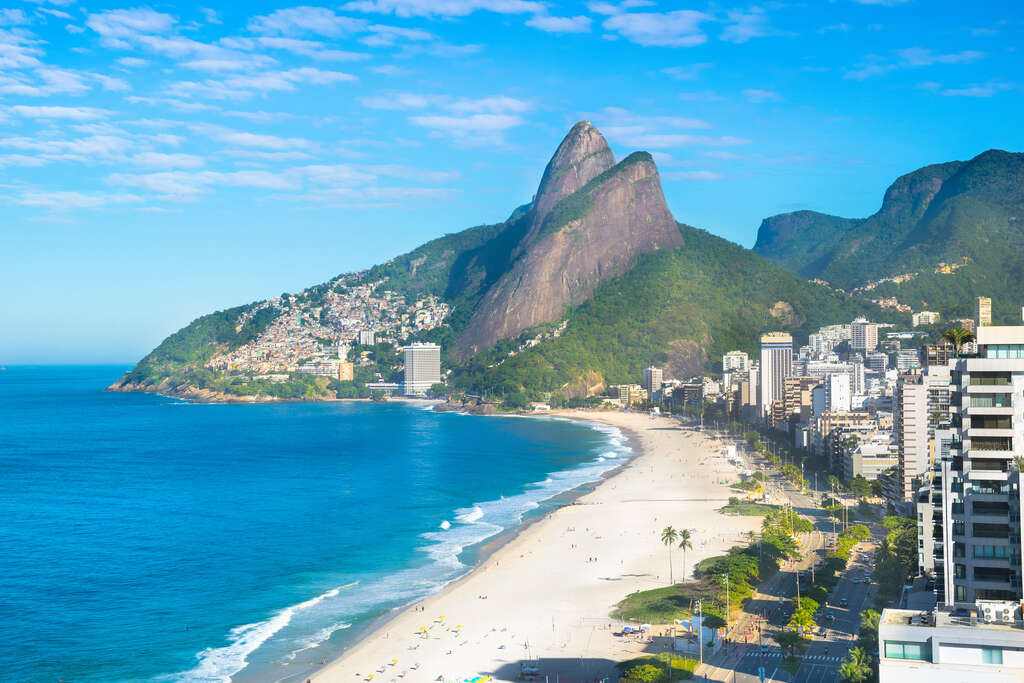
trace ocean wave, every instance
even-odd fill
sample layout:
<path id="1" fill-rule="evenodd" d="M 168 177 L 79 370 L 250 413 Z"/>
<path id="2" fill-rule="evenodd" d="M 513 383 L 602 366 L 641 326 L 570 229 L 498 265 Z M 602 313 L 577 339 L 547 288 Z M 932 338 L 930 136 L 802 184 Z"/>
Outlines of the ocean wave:
<path id="1" fill-rule="evenodd" d="M 230 644 L 219 648 L 208 648 L 197 655 L 198 663 L 194 669 L 162 679 L 173 680 L 185 683 L 229 683 L 232 677 L 247 666 L 247 657 L 274 635 L 287 626 L 295 615 L 326 600 L 339 594 L 341 588 L 334 588 L 316 597 L 281 610 L 272 617 L 263 621 L 236 627 L 229 632 L 228 637 Z"/>

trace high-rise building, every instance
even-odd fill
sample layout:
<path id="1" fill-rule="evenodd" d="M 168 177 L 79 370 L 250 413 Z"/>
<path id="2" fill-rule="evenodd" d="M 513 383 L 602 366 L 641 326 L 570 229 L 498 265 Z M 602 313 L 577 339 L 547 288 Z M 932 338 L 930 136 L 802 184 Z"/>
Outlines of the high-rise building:
<path id="1" fill-rule="evenodd" d="M 864 318 L 857 318 L 851 324 L 851 341 L 850 346 L 852 350 L 859 351 L 873 351 L 878 345 L 878 325 L 870 322 Z"/>
<path id="2" fill-rule="evenodd" d="M 736 371 L 744 371 L 748 369 L 749 363 L 749 357 L 747 353 L 739 350 L 735 350 L 727 353 L 723 356 L 723 372 Z"/>
<path id="3" fill-rule="evenodd" d="M 663 369 L 651 366 L 643 370 L 643 375 L 642 386 L 647 392 L 647 399 L 653 401 L 656 393 L 661 390 L 663 381 Z"/>
<path id="4" fill-rule="evenodd" d="M 920 357 L 920 352 L 916 349 L 900 349 L 896 354 L 896 369 L 901 373 L 916 369 L 921 366 Z"/>
<path id="5" fill-rule="evenodd" d="M 338 379 L 341 381 L 354 381 L 354 363 L 346 361 L 342 361 L 339 365 L 339 370 Z"/>
<path id="6" fill-rule="evenodd" d="M 988 326 L 992 324 L 991 301 L 990 297 L 978 297 L 975 299 L 974 318 L 975 326 L 976 330 L 983 326 Z"/>
<path id="7" fill-rule="evenodd" d="M 375 336 L 375 332 L 372 330 L 360 330 L 358 333 L 357 340 L 358 344 L 366 346 L 374 346 L 376 341 Z"/>
<path id="8" fill-rule="evenodd" d="M 835 373 L 828 375 L 825 379 L 825 410 L 833 412 L 846 412 L 851 410 L 852 400 L 851 379 L 851 375 L 847 373 Z"/>
<path id="9" fill-rule="evenodd" d="M 865 367 L 871 371 L 880 374 L 884 374 L 888 365 L 888 354 L 877 352 L 870 352 L 866 354 L 865 361 Z"/>
<path id="10" fill-rule="evenodd" d="M 760 410 L 762 416 L 769 416 L 773 402 L 784 398 L 784 381 L 791 373 L 793 357 L 793 340 L 791 334 L 780 332 L 773 332 L 761 336 L 760 367 Z"/>
<path id="11" fill-rule="evenodd" d="M 950 376 L 948 368 L 936 366 L 921 374 L 910 374 L 902 376 L 895 388 L 894 405 L 894 429 L 898 447 L 899 461 L 898 468 L 903 500 L 913 500 L 916 479 L 930 468 L 933 458 L 935 431 L 948 426 L 950 397 Z"/>
<path id="12" fill-rule="evenodd" d="M 912 315 L 912 323 L 913 327 L 936 324 L 941 321 L 941 316 L 938 312 L 926 311 L 921 311 Z"/>
<path id="13" fill-rule="evenodd" d="M 437 344 L 416 342 L 404 348 L 405 360 L 403 394 L 411 396 L 421 396 L 426 394 L 432 385 L 441 382 L 440 365 L 440 348 Z"/>
<path id="14" fill-rule="evenodd" d="M 948 608 L 975 607 L 1016 616 L 1022 596 L 1021 531 L 1022 480 L 1017 460 L 1024 452 L 1024 420 L 1021 403 L 1024 390 L 1024 326 L 981 326 L 977 329 L 979 357 L 953 360 L 951 408 L 954 418 L 949 429 L 935 431 L 936 457 L 929 482 L 919 493 L 917 500 L 920 533 L 927 533 L 932 543 L 921 545 L 921 569 L 935 575 L 938 602 Z"/>

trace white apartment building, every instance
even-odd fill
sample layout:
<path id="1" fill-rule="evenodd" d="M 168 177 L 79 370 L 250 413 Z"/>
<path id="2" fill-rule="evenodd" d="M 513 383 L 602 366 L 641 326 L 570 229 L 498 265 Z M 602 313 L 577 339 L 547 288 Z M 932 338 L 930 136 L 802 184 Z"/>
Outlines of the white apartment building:
<path id="1" fill-rule="evenodd" d="M 440 346 L 430 343 L 422 343 L 416 342 L 404 348 L 405 359 L 403 393 L 408 396 L 421 396 L 426 394 L 432 385 L 441 382 L 440 363 Z"/>
<path id="2" fill-rule="evenodd" d="M 749 357 L 747 353 L 739 350 L 735 350 L 727 353 L 723 356 L 723 372 L 738 371 L 742 372 L 748 370 L 749 366 Z"/>
<path id="3" fill-rule="evenodd" d="M 847 412 L 851 410 L 852 398 L 851 375 L 847 373 L 832 373 L 825 378 L 824 389 L 824 409 L 831 412 Z"/>
<path id="4" fill-rule="evenodd" d="M 784 397 L 784 379 L 791 375 L 793 356 L 793 340 L 791 334 L 780 332 L 767 333 L 761 337 L 760 366 L 760 412 L 762 416 L 770 415 L 773 402 Z"/>
<path id="5" fill-rule="evenodd" d="M 981 603 L 972 610 L 920 612 L 900 609 L 884 609 L 879 622 L 879 683 L 1019 683 L 1024 681 L 1024 636 L 1019 607 L 1015 608 L 1007 620 L 995 615 L 995 604 Z"/>
<path id="6" fill-rule="evenodd" d="M 941 319 L 941 315 L 937 312 L 927 311 L 921 311 L 912 315 L 912 326 L 916 327 L 924 325 L 930 325 L 939 323 Z"/>
<path id="7" fill-rule="evenodd" d="M 1024 326 L 984 326 L 977 328 L 979 356 L 951 361 L 953 392 L 951 398 L 952 425 L 949 430 L 936 431 L 937 456 L 929 482 L 917 496 L 920 547 L 925 550 L 924 535 L 930 535 L 931 556 L 922 556 L 923 569 L 935 575 L 938 602 L 949 608 L 968 608 L 980 601 L 1009 601 L 1018 606 L 1024 594 L 1021 575 L 1021 518 L 1022 498 L 1020 469 L 1016 459 L 1024 455 Z"/>
<path id="8" fill-rule="evenodd" d="M 878 325 L 870 322 L 864 318 L 857 318 L 851 324 L 851 341 L 850 346 L 852 350 L 865 352 L 874 350 L 878 344 Z"/>

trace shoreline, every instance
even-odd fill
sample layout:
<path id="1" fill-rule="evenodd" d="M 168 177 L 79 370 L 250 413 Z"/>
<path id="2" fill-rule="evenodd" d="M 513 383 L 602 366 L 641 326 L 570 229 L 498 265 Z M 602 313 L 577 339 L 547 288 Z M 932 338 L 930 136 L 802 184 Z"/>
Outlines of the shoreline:
<path id="1" fill-rule="evenodd" d="M 608 495 L 622 484 L 624 488 L 645 490 L 655 470 L 672 460 L 676 470 L 668 477 L 685 479 L 712 459 L 715 447 L 707 437 L 666 418 L 633 413 L 564 410 L 524 417 L 553 418 L 612 426 L 621 432 L 635 455 L 594 480 L 561 493 L 572 499 L 483 543 L 475 566 L 434 593 L 380 616 L 364 628 L 338 657 L 314 673 L 304 675 L 313 681 L 376 681 L 405 671 L 401 678 L 426 681 L 453 680 L 485 674 L 499 680 L 515 680 L 520 660 L 553 654 L 569 655 L 568 643 L 543 645 L 542 641 L 561 635 L 554 613 L 550 622 L 509 625 L 480 630 L 462 624 L 492 618 L 502 622 L 537 622 L 536 611 L 560 612 L 562 618 L 579 623 L 563 626 L 569 641 L 579 641 L 570 660 L 585 668 L 604 671 L 627 655 L 606 657 L 599 663 L 584 664 L 582 654 L 591 649 L 618 652 L 625 643 L 611 636 L 609 611 L 630 592 L 666 585 L 658 571 L 665 572 L 664 546 L 655 555 L 626 546 L 618 547 L 620 577 L 600 577 L 587 581 L 544 581 L 560 585 L 537 585 L 537 578 L 550 570 L 547 562 L 538 563 L 533 549 L 541 549 L 554 566 L 565 567 L 568 559 L 559 539 L 576 532 L 576 519 L 608 518 L 606 504 L 635 506 L 636 502 L 653 512 L 683 501 L 656 496 L 650 500 L 620 499 Z M 719 519 L 705 528 L 713 530 L 735 527 L 735 536 L 759 522 L 720 515 L 716 508 L 702 511 Z M 717 554 L 733 544 L 720 535 L 717 543 L 696 545 L 686 566 L 691 569 L 701 557 Z M 614 553 L 602 535 L 569 546 L 575 564 L 584 545 L 593 552 Z M 523 602 L 509 597 L 515 586 L 528 595 L 552 591 L 548 597 L 535 596 L 533 606 L 525 605 L 526 616 L 511 613 L 524 610 Z M 475 637 L 479 645 L 492 636 L 491 644 L 505 639 L 490 655 L 465 647 Z M 620 534 L 646 535 L 630 526 L 621 527 L 622 517 L 614 512 L 610 520 L 620 525 Z M 551 603 L 574 591 L 587 594 L 554 609 Z M 431 615 L 455 613 L 456 627 Z M 671 452 L 671 446 L 690 446 L 687 458 Z M 586 565 L 600 565 L 601 555 L 587 556 Z M 587 631 L 590 623 L 586 644 L 571 631 Z M 625 572 L 627 560 L 645 571 Z M 496 600 L 495 591 L 503 592 L 504 610 Z M 672 432 L 679 444 L 658 432 Z M 558 527 L 568 522 L 567 532 L 558 533 Z M 722 487 L 722 504 L 726 501 L 728 490 Z M 433 642 L 441 640 L 442 651 Z M 656 533 L 656 526 L 644 531 Z"/>
<path id="2" fill-rule="evenodd" d="M 541 503 L 565 497 L 567 501 L 541 514 L 533 515 L 528 511 L 521 522 L 515 526 L 504 530 L 480 543 L 476 562 L 461 575 L 444 584 L 435 592 L 391 609 L 377 617 L 354 634 L 352 643 L 327 664 L 328 666 L 342 659 L 365 639 L 371 637 L 399 617 L 432 598 L 443 596 L 445 592 L 472 578 L 473 574 L 504 547 L 511 543 L 533 526 L 544 521 L 563 508 L 575 505 L 578 500 L 624 471 L 642 454 L 637 435 L 630 429 L 616 427 L 626 438 L 633 455 L 617 466 L 601 474 L 597 479 L 583 483 L 554 495 Z M 485 417 L 554 418 L 584 423 L 600 421 L 594 419 L 548 414 L 492 414 Z M 304 674 L 315 680 L 315 674 Z M 292 676 L 279 680 L 288 681 Z"/>

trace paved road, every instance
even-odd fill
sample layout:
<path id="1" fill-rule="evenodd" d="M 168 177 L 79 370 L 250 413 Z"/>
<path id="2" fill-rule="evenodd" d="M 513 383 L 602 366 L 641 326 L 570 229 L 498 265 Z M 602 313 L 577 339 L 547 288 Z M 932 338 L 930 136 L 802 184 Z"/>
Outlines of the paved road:
<path id="1" fill-rule="evenodd" d="M 868 604 L 870 585 L 859 580 L 870 570 L 874 546 L 872 542 L 860 544 L 855 550 L 848 567 L 832 591 L 818 623 L 827 627 L 815 633 L 795 675 L 780 666 L 784 655 L 771 637 L 772 633 L 783 628 L 788 618 L 781 610 L 772 608 L 779 604 L 788 604 L 787 599 L 796 598 L 798 574 L 808 568 L 813 561 L 817 567 L 824 563 L 827 543 L 835 540 L 834 530 L 839 531 L 832 518 L 816 506 L 815 496 L 799 492 L 780 475 L 772 475 L 766 489 L 773 495 L 773 502 L 789 500 L 798 513 L 812 521 L 815 530 L 801 540 L 805 555 L 800 561 L 782 569 L 763 589 L 764 593 L 756 595 L 748 609 L 765 610 L 769 616 L 768 623 L 763 624 L 760 647 L 757 643 L 737 645 L 716 658 L 715 666 L 706 666 L 701 671 L 710 680 L 732 683 L 755 683 L 760 681 L 760 670 L 763 666 L 764 680 L 788 683 L 819 683 L 832 682 L 838 679 L 838 670 L 849 649 L 854 646 L 859 628 L 860 611 Z M 741 634 L 749 620 L 745 618 L 734 631 Z M 840 606 L 845 597 L 847 607 Z"/>

